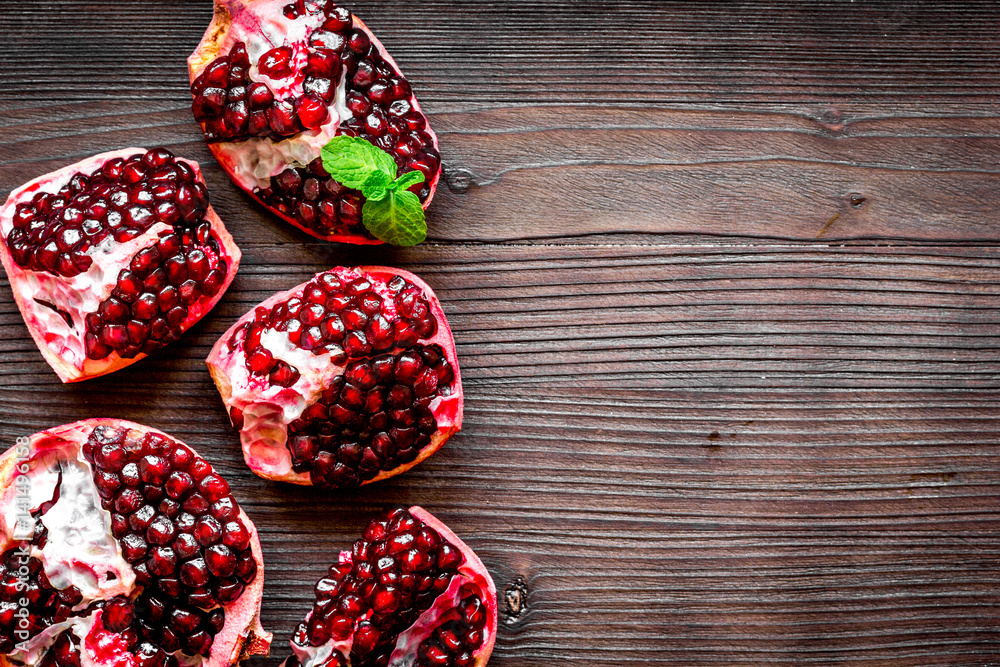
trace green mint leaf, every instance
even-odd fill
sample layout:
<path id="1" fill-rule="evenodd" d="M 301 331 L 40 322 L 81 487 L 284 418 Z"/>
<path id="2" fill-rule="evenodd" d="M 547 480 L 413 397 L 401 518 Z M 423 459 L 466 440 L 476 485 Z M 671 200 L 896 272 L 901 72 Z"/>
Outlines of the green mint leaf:
<path id="1" fill-rule="evenodd" d="M 334 180 L 351 189 L 360 189 L 373 172 L 384 172 L 391 180 L 396 174 L 396 165 L 394 159 L 387 153 L 362 138 L 343 135 L 332 138 L 321 150 L 321 156 L 324 168 Z"/>
<path id="2" fill-rule="evenodd" d="M 373 171 L 361 186 L 362 193 L 368 200 L 381 200 L 386 197 L 393 182 L 390 176 L 381 171 Z"/>
<path id="3" fill-rule="evenodd" d="M 384 199 L 376 201 L 368 199 L 363 206 L 362 217 L 364 226 L 378 239 L 397 246 L 411 246 L 422 242 L 426 237 L 426 221 L 419 199 L 414 193 L 407 191 L 390 191 Z"/>
<path id="4" fill-rule="evenodd" d="M 420 183 L 424 182 L 425 178 L 422 172 L 415 170 L 403 174 L 393 182 L 392 187 L 393 189 L 401 191 L 407 190 L 411 187 Z"/>

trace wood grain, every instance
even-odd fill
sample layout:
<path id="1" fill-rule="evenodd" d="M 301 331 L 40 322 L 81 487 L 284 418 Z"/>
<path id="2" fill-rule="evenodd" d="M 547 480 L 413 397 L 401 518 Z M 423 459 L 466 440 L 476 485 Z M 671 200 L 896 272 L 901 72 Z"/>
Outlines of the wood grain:
<path id="1" fill-rule="evenodd" d="M 223 472 L 262 533 L 267 569 L 264 623 L 277 634 L 272 656 L 250 664 L 276 666 L 288 654 L 287 639 L 308 606 L 313 582 L 381 506 L 420 503 L 444 520 L 481 555 L 498 583 L 504 617 L 492 665 L 1000 665 L 1000 305 L 998 16 L 990 3 L 902 3 L 853 7 L 840 3 L 501 2 L 354 3 L 402 62 L 441 137 L 446 173 L 429 215 L 431 241 L 414 249 L 352 248 L 317 243 L 264 213 L 232 185 L 211 158 L 187 109 L 184 63 L 211 14 L 208 1 L 125 2 L 6 1 L 0 25 L 13 58 L 0 64 L 0 192 L 86 155 L 129 145 L 163 145 L 203 163 L 213 202 L 245 253 L 241 272 L 220 305 L 178 344 L 127 370 L 77 386 L 61 386 L 31 343 L 6 285 L 0 286 L 0 442 L 87 416 L 118 415 L 164 429 L 198 448 Z M 455 334 L 467 392 L 466 428 L 434 457 L 404 476 L 353 493 L 327 494 L 260 481 L 247 470 L 202 360 L 218 336 L 247 308 L 333 264 L 386 263 L 416 271 L 437 290 Z"/>
<path id="2" fill-rule="evenodd" d="M 573 107 L 521 107 L 435 114 L 430 117 L 440 132 L 446 172 L 430 215 L 430 239 L 440 242 L 585 242 L 594 235 L 627 243 L 662 241 L 662 235 L 745 240 L 749 238 L 790 241 L 1000 242 L 994 195 L 1000 187 L 1000 116 L 863 117 L 833 127 L 797 112 L 774 110 L 712 111 L 685 109 L 596 109 Z M 162 144 L 204 163 L 217 207 L 240 212 L 229 224 L 246 229 L 240 240 L 270 244 L 277 234 L 265 213 L 251 206 L 249 198 L 229 186 L 229 179 L 212 160 L 186 108 L 143 110 L 140 104 L 80 103 L 71 117 L 65 107 L 44 106 L 27 115 L 11 116 L 0 130 L 0 174 L 12 184 L 113 146 Z M 278 237 L 300 243 L 305 236 L 288 233 Z"/>
<path id="3" fill-rule="evenodd" d="M 379 34 L 427 102 L 478 103 L 579 102 L 588 104 L 747 101 L 934 101 L 997 102 L 1000 67 L 1000 17 L 993 2 L 944 2 L 846 3 L 827 0 L 717 3 L 650 0 L 600 0 L 583 4 L 572 0 L 539 0 L 528 4 L 497 0 L 430 0 L 418 3 L 393 3 L 369 0 L 351 6 Z M 0 78 L 6 96 L 30 93 L 33 99 L 110 99 L 179 96 L 185 93 L 184 56 L 195 47 L 211 15 L 211 2 L 184 0 L 137 0 L 129 3 L 81 2 L 73 0 L 6 0 L 3 19 L 11 51 L 20 55 Z"/>

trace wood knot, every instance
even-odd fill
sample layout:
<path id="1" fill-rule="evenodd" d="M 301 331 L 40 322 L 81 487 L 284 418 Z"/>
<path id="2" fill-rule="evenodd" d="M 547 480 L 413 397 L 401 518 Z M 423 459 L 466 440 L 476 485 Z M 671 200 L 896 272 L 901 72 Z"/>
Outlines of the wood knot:
<path id="1" fill-rule="evenodd" d="M 450 190 L 459 193 L 463 193 L 469 190 L 472 186 L 477 184 L 477 180 L 474 173 L 470 170 L 465 168 L 444 168 L 443 175 Z"/>
<path id="2" fill-rule="evenodd" d="M 527 609 L 528 587 L 522 576 L 517 576 L 515 579 L 508 583 L 503 592 L 504 606 L 502 613 L 505 624 L 514 624 L 518 619 Z"/>
<path id="3" fill-rule="evenodd" d="M 828 109 L 822 113 L 819 119 L 822 124 L 826 126 L 827 130 L 838 133 L 844 130 L 845 126 L 843 116 L 836 109 Z"/>

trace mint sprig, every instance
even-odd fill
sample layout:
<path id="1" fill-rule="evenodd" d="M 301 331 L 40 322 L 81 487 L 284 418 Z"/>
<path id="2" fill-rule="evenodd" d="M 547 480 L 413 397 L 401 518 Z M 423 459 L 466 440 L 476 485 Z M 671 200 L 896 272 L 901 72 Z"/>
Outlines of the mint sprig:
<path id="1" fill-rule="evenodd" d="M 407 172 L 396 178 L 396 163 L 391 155 L 364 139 L 357 137 L 339 136 L 331 139 L 321 150 L 323 166 L 332 179 L 351 189 L 360 190 L 366 199 L 362 212 L 362 222 L 372 235 L 385 242 L 400 246 L 411 246 L 422 242 L 426 237 L 426 220 L 419 198 L 408 189 L 425 181 L 423 173 L 419 171 Z"/>

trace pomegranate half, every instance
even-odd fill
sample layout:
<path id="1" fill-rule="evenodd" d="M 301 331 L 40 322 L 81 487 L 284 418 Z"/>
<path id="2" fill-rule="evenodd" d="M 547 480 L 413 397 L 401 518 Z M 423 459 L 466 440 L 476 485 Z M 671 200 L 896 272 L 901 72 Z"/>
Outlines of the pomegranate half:
<path id="1" fill-rule="evenodd" d="M 216 159 L 240 187 L 283 219 L 317 238 L 356 244 L 381 243 L 362 226 L 362 192 L 347 189 L 329 177 L 322 164 L 320 149 L 335 135 L 361 136 L 393 156 L 399 173 L 422 171 L 426 181 L 411 188 L 426 209 L 432 199 L 441 171 L 437 139 L 401 71 L 387 51 L 361 20 L 329 0 L 215 0 L 215 14 L 199 46 L 188 59 L 194 114 Z"/>
<path id="2" fill-rule="evenodd" d="M 381 480 L 409 469 L 437 451 L 462 425 L 463 394 L 452 335 L 441 307 L 431 288 L 410 272 L 384 267 L 336 267 L 286 292 L 276 294 L 242 317 L 215 345 L 206 361 L 235 427 L 239 430 L 246 462 L 260 477 L 327 488 L 352 487 Z"/>
<path id="3" fill-rule="evenodd" d="M 330 567 L 327 575 L 317 582 L 315 604 L 293 636 L 291 644 L 294 655 L 284 667 L 479 667 L 487 664 L 496 639 L 497 625 L 496 589 L 491 576 L 479 558 L 453 532 L 423 508 L 393 509 L 368 525 L 363 536 Z"/>
<path id="4" fill-rule="evenodd" d="M 36 179 L 13 191 L 0 211 L 0 256 L 18 306 L 38 349 L 63 382 L 73 382 L 106 374 L 130 364 L 179 338 L 217 303 L 234 277 L 242 255 L 212 207 L 197 163 L 177 158 L 165 149 L 130 148 L 96 155 Z"/>
<path id="5" fill-rule="evenodd" d="M 124 420 L 92 419 L 46 430 L 16 443 L 0 460 L 0 665 L 143 667 L 230 666 L 246 656 L 267 654 L 271 637 L 259 624 L 263 579 L 261 549 L 255 527 L 231 495 L 227 483 L 191 448 L 159 431 Z"/>

